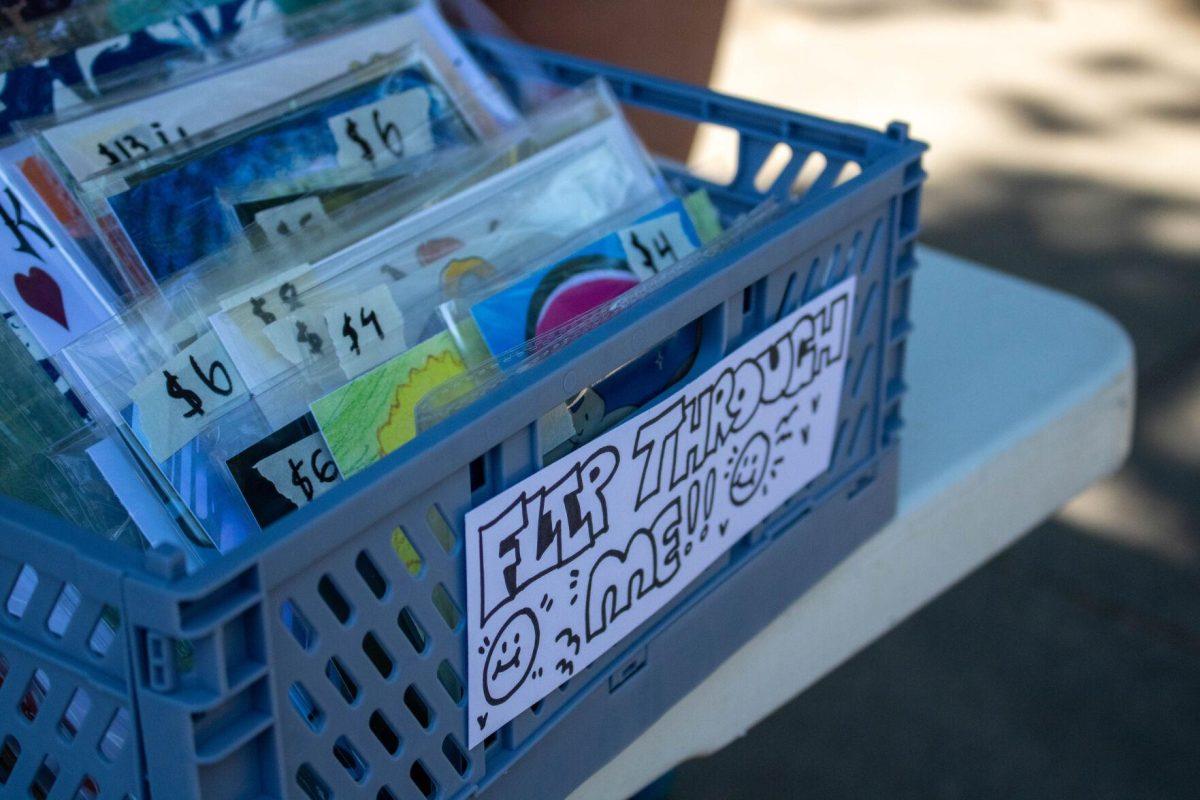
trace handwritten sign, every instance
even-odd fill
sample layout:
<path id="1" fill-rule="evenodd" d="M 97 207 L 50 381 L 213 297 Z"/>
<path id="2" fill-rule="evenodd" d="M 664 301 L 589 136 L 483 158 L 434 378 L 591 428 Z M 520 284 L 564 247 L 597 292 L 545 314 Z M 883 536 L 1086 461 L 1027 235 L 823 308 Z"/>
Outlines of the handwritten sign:
<path id="1" fill-rule="evenodd" d="M 146 445 L 154 461 L 160 463 L 169 458 L 223 412 L 247 396 L 246 387 L 218 338 L 212 333 L 202 336 L 141 380 L 130 393 L 130 398 L 137 408 Z"/>
<path id="2" fill-rule="evenodd" d="M 327 328 L 338 360 L 343 366 L 348 376 L 353 377 L 381 363 L 404 348 L 403 319 L 387 285 L 378 285 L 356 296 L 326 306 L 324 312 Z"/>
<path id="3" fill-rule="evenodd" d="M 406 157 L 412 157 L 432 150 L 434 146 L 429 117 L 430 99 L 425 90 L 418 88 L 387 96 L 378 101 L 330 118 L 328 123 L 337 143 L 337 159 L 340 166 L 354 166 L 366 163 L 376 167 L 386 166 Z"/>
<path id="4" fill-rule="evenodd" d="M 677 212 L 656 217 L 621 230 L 619 235 L 629 266 L 641 281 L 673 265 L 696 249 L 684 229 L 680 214 Z"/>
<path id="5" fill-rule="evenodd" d="M 300 509 L 343 480 L 320 432 L 316 432 L 256 463 L 253 468 L 273 485 L 277 491 Z"/>
<path id="6" fill-rule="evenodd" d="M 852 276 L 745 343 L 679 391 L 466 514 L 469 747 L 474 746 L 591 663 L 657 611 L 771 512 L 829 467 L 836 432 L 856 280 Z"/>
<path id="7" fill-rule="evenodd" d="M 259 211 L 254 217 L 254 222 L 262 231 L 268 242 L 276 244 L 292 240 L 301 234 L 317 232 L 331 221 L 318 197 L 306 196 L 293 201 Z"/>

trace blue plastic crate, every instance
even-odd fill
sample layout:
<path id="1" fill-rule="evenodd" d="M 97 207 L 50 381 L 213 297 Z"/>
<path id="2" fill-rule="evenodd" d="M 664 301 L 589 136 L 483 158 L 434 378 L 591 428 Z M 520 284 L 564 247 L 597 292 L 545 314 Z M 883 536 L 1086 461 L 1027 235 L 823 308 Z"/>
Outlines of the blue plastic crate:
<path id="1" fill-rule="evenodd" d="M 760 105 L 632 72 L 507 43 L 474 41 L 475 54 L 504 83 L 513 64 L 535 65 L 557 81 L 572 85 L 602 74 L 622 101 L 674 116 L 734 128 L 739 134 L 737 177 L 724 187 L 668 167 L 686 186 L 707 188 L 725 215 L 739 215 L 770 195 L 784 202 L 760 226 L 530 369 L 518 372 L 485 407 L 462 411 L 221 561 L 187 577 L 180 554 L 126 552 L 28 507 L 0 499 L 0 796 L 139 798 L 425 798 L 562 796 L 607 761 L 894 513 L 908 289 L 913 268 L 924 148 L 898 123 L 881 132 Z M 466 510 L 536 471 L 535 418 L 684 326 L 697 321 L 729 351 L 854 270 L 859 280 L 837 438 L 830 470 L 783 505 L 633 635 L 478 748 L 466 750 L 463 521 Z M 792 156 L 765 193 L 754 187 L 763 164 L 780 142 Z M 823 158 L 825 167 L 801 195 L 792 196 L 796 178 L 808 157 Z M 420 554 L 420 570 L 393 549 L 399 531 Z"/>

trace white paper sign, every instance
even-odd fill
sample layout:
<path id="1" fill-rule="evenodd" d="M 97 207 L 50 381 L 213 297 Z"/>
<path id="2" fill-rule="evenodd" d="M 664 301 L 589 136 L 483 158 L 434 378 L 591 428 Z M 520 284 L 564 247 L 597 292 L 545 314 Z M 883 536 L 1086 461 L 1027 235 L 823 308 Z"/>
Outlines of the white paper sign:
<path id="1" fill-rule="evenodd" d="M 293 201 L 263 210 L 255 214 L 254 220 L 270 243 L 276 244 L 292 240 L 300 234 L 316 232 L 327 225 L 330 221 L 319 198 L 314 196 L 306 196 Z"/>
<path id="2" fill-rule="evenodd" d="M 856 281 L 852 276 L 749 341 L 674 394 L 466 514 L 469 747 L 473 747 L 592 662 L 667 603 L 755 525 L 828 468 L 836 430 Z"/>
<path id="3" fill-rule="evenodd" d="M 298 507 L 303 507 L 343 480 L 320 432 L 316 432 L 256 463 L 253 468 L 273 485 L 277 491 Z"/>
<path id="4" fill-rule="evenodd" d="M 220 415 L 247 395 L 247 389 L 220 341 L 214 334 L 207 333 L 144 378 L 130 391 L 130 398 L 137 407 L 141 427 L 151 456 L 155 462 L 161 463 L 170 457 Z"/>
<path id="5" fill-rule="evenodd" d="M 430 101 L 425 89 L 416 88 L 385 97 L 378 101 L 330 118 L 328 123 L 337 143 L 337 159 L 340 166 L 353 166 L 367 163 L 377 167 L 385 166 L 406 157 L 411 157 L 432 150 L 434 146 L 429 117 Z"/>
<path id="6" fill-rule="evenodd" d="M 619 235 L 629 266 L 639 279 L 644 280 L 681 260 L 696 249 L 686 234 L 679 213 L 670 213 L 620 230 Z"/>
<path id="7" fill-rule="evenodd" d="M 403 319 L 387 285 L 378 285 L 356 297 L 326 305 L 324 312 L 329 335 L 333 342 L 336 354 L 348 377 L 353 377 L 383 362 L 404 348 Z"/>

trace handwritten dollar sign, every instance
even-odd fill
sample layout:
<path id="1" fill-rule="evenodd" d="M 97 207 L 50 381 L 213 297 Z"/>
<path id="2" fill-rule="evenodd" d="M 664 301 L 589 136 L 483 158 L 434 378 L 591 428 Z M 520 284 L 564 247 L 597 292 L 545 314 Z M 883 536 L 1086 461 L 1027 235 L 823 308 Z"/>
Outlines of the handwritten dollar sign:
<path id="1" fill-rule="evenodd" d="M 312 354 L 320 354 L 322 349 L 322 339 L 317 333 L 308 331 L 306 323 L 302 321 L 296 321 L 297 334 L 296 341 L 302 344 L 306 344 Z"/>
<path id="2" fill-rule="evenodd" d="M 347 117 L 345 131 L 348 138 L 359 146 L 363 150 L 362 157 L 369 162 L 373 162 L 375 157 L 373 149 L 367 141 L 363 138 L 358 129 L 358 125 L 352 117 Z"/>
<path id="3" fill-rule="evenodd" d="M 291 480 L 293 485 L 298 487 L 303 493 L 307 501 L 311 501 L 314 496 L 314 490 L 311 480 L 306 476 L 301 474 L 300 469 L 304 463 L 303 461 L 295 461 L 289 457 L 288 464 L 292 471 Z"/>
<path id="4" fill-rule="evenodd" d="M 169 397 L 183 400 L 191 409 L 184 414 L 185 419 L 197 415 L 204 415 L 203 403 L 197 394 L 181 385 L 177 376 L 167 370 L 163 370 L 163 374 L 166 381 L 166 391 Z"/>
<path id="5" fill-rule="evenodd" d="M 642 254 L 643 260 L 643 266 L 649 269 L 654 269 L 654 261 L 653 256 L 649 248 L 644 245 L 639 239 L 635 232 L 630 237 L 630 244 Z"/>
<path id="6" fill-rule="evenodd" d="M 350 350 L 357 355 L 360 353 L 359 336 L 352 323 L 352 319 L 347 312 L 344 316 L 344 322 L 342 330 L 342 336 L 351 339 Z"/>

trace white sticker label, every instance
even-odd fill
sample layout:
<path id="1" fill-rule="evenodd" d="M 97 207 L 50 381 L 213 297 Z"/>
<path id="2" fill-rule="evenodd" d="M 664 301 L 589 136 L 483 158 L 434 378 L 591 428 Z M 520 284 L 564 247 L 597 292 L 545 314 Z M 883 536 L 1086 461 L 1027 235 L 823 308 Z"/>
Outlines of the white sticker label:
<path id="1" fill-rule="evenodd" d="M 263 332 L 279 354 L 293 365 L 298 365 L 327 353 L 333 346 L 329 336 L 323 308 L 307 307 L 267 326 Z"/>
<path id="2" fill-rule="evenodd" d="M 253 467 L 284 496 L 297 507 L 303 507 L 342 481 L 341 476 L 320 432 L 316 432 L 258 462 Z"/>
<path id="3" fill-rule="evenodd" d="M 137 408 L 141 429 L 152 458 L 157 463 L 164 462 L 220 415 L 247 395 L 246 387 L 218 338 L 208 332 L 144 378 L 130 393 L 130 398 Z"/>
<path id="4" fill-rule="evenodd" d="M 294 240 L 301 234 L 318 232 L 330 222 L 319 197 L 307 196 L 281 205 L 265 209 L 255 214 L 254 221 L 270 243 L 275 244 Z"/>
<path id="5" fill-rule="evenodd" d="M 210 324 L 226 349 L 237 371 L 249 380 L 251 392 L 256 392 L 295 362 L 280 356 L 274 341 L 268 334 L 271 328 L 288 318 L 290 314 L 306 310 L 300 294 L 314 282 L 310 266 L 304 264 L 221 299 L 218 304 L 222 310 L 209 317 Z"/>
<path id="6" fill-rule="evenodd" d="M 403 319 L 387 285 L 379 285 L 353 298 L 333 303 L 325 307 L 325 321 L 339 362 L 343 366 L 348 377 L 353 377 L 383 362 L 404 348 Z"/>
<path id="7" fill-rule="evenodd" d="M 620 230 L 619 235 L 629 266 L 640 280 L 644 280 L 680 261 L 696 249 L 686 234 L 679 213 L 670 213 Z"/>
<path id="8" fill-rule="evenodd" d="M 415 156 L 433 150 L 434 144 L 429 118 L 430 100 L 425 90 L 418 88 L 385 97 L 378 101 L 330 118 L 328 123 L 337 143 L 337 159 L 340 166 L 354 166 L 366 163 L 378 167 L 386 166 L 403 158 Z"/>
<path id="9" fill-rule="evenodd" d="M 466 514 L 469 747 L 476 745 L 603 654 L 661 608 L 745 534 L 829 467 L 837 424 L 856 282 L 852 276 L 758 335 L 676 393 Z"/>

